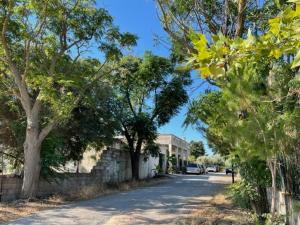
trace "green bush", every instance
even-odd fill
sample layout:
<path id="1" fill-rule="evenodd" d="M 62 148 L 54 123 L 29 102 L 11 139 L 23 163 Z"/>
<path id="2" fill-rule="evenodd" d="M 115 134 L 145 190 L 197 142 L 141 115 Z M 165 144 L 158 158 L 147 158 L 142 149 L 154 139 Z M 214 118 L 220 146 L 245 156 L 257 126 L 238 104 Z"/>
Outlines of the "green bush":
<path id="1" fill-rule="evenodd" d="M 285 225 L 286 223 L 284 221 L 284 215 L 276 215 L 273 219 L 271 213 L 267 213 L 263 215 L 265 223 L 264 221 L 264 225 Z"/>
<path id="2" fill-rule="evenodd" d="M 232 199 L 233 203 L 244 209 L 251 209 L 251 201 L 256 199 L 258 196 L 258 195 L 255 189 L 252 185 L 245 183 L 247 182 L 241 181 L 239 182 L 237 182 L 229 186 L 228 190 L 228 194 L 231 199 Z"/>

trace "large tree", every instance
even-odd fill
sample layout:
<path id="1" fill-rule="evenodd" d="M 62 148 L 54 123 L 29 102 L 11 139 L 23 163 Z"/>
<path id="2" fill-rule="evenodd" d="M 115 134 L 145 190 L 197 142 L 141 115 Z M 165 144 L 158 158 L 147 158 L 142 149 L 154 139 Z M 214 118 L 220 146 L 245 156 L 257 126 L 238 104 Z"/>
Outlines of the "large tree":
<path id="1" fill-rule="evenodd" d="M 271 209 L 273 217 L 275 216 L 275 201 L 278 161 L 281 157 L 285 157 L 291 154 L 297 154 L 299 146 L 299 76 L 300 57 L 299 44 L 300 37 L 298 32 L 300 12 L 300 1 L 296 0 L 296 7 L 288 6 L 276 17 L 269 20 L 269 28 L 265 33 L 255 34 L 249 29 L 247 37 L 231 39 L 221 35 L 215 36 L 213 41 L 208 48 L 206 39 L 204 34 L 193 34 L 194 45 L 198 52 L 194 55 L 197 66 L 201 72 L 202 76 L 209 76 L 215 80 L 222 89 L 222 94 L 221 98 L 227 107 L 220 108 L 220 115 L 235 115 L 235 119 L 227 116 L 220 135 L 227 136 L 233 135 L 234 150 L 242 157 L 260 157 L 267 161 L 272 177 L 272 200 Z M 210 119 L 210 126 L 214 127 L 215 122 Z M 216 126 L 216 131 L 223 126 Z M 248 132 L 254 129 L 258 132 Z"/>
<path id="2" fill-rule="evenodd" d="M 190 144 L 190 152 L 191 156 L 195 157 L 196 159 L 200 156 L 204 156 L 205 154 L 205 149 L 203 143 L 204 142 L 198 141 L 191 141 Z"/>
<path id="3" fill-rule="evenodd" d="M 115 133 L 119 128 L 119 124 L 112 116 L 110 112 L 111 98 L 111 88 L 102 82 L 98 81 L 97 85 L 87 91 L 84 97 L 72 111 L 69 117 L 52 130 L 52 132 L 46 137 L 41 146 L 41 176 L 46 177 L 59 175 L 55 172 L 61 169 L 68 161 L 72 160 L 77 161 L 81 159 L 84 152 L 89 146 L 99 150 L 104 144 L 108 145 L 112 143 Z M 26 117 L 19 102 L 15 100 L 10 96 L 1 95 L 0 99 L 2 107 L 0 111 L 0 141 L 1 149 L 0 153 L 9 164 L 9 170 L 21 171 L 24 164 L 24 159 L 23 144 L 25 139 Z"/>
<path id="4" fill-rule="evenodd" d="M 165 58 L 156 56 L 148 52 L 141 58 L 131 56 L 124 57 L 119 64 L 115 73 L 110 79 L 113 88 L 115 92 L 115 108 L 113 111 L 114 116 L 120 123 L 122 127 L 122 133 L 125 137 L 131 157 L 132 173 L 134 179 L 139 179 L 139 163 L 141 154 L 144 153 L 145 155 L 158 153 L 158 147 L 154 142 L 157 136 L 157 128 L 167 123 L 179 110 L 182 105 L 187 102 L 188 98 L 185 88 L 190 82 L 189 73 L 175 72 L 175 65 L 169 60 Z"/>
<path id="5" fill-rule="evenodd" d="M 255 0 L 240 0 L 236 1 L 232 0 L 156 0 L 159 14 L 162 25 L 164 29 L 169 35 L 172 44 L 173 56 L 180 60 L 187 60 L 188 55 L 197 51 L 191 42 L 190 31 L 192 30 L 206 34 L 208 40 L 212 40 L 214 35 L 220 34 L 220 33 L 227 37 L 242 37 L 247 31 L 249 27 L 253 27 L 257 33 L 266 30 L 266 24 L 271 15 L 275 15 L 279 10 L 273 0 L 265 0 L 259 2 Z"/>
<path id="6" fill-rule="evenodd" d="M 59 0 L 9 0 L 1 1 L 0 16 L 1 36 L 0 40 L 1 74 L 1 80 L 5 83 L 7 95 L 12 95 L 20 101 L 26 117 L 26 132 L 24 144 L 24 176 L 22 190 L 22 197 L 34 197 L 36 194 L 41 166 L 40 161 L 40 151 L 43 141 L 54 128 L 62 121 L 68 117 L 87 89 L 104 73 L 111 72 L 103 70 L 105 62 L 109 59 L 114 59 L 121 54 L 120 47 L 135 43 L 135 37 L 126 33 L 122 33 L 112 24 L 112 18 L 105 9 L 95 7 L 94 1 L 84 0 L 69 1 Z M 102 64 L 96 60 L 83 60 L 81 56 L 89 50 L 91 46 L 96 46 L 106 55 L 106 59 Z"/>

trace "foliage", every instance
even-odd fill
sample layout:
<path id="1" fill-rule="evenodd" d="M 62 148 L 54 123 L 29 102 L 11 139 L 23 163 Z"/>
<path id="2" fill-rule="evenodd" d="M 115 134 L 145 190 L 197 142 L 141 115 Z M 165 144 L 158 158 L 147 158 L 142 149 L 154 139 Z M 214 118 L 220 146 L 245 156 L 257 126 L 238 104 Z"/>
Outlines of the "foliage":
<path id="1" fill-rule="evenodd" d="M 194 158 L 199 158 L 197 157 L 205 155 L 205 149 L 203 143 L 201 141 L 195 142 L 197 141 L 191 141 L 190 144 L 190 155 L 196 157 Z"/>
<path id="2" fill-rule="evenodd" d="M 170 174 L 179 172 L 178 171 L 177 164 L 178 160 L 176 156 L 177 155 L 170 155 L 170 157 L 169 155 L 167 159 L 168 165 L 168 171 L 166 171 Z M 182 171 L 183 173 L 186 169 L 186 167 L 181 168 L 184 170 Z"/>
<path id="3" fill-rule="evenodd" d="M 238 163 L 240 170 L 239 170 L 241 178 L 243 179 L 254 187 L 256 187 L 260 186 L 266 188 L 270 186 L 271 184 L 271 178 L 269 169 L 266 162 L 258 159 L 257 158 L 253 158 L 253 159 L 246 161 Z"/>
<path id="4" fill-rule="evenodd" d="M 221 0 L 205 0 L 201 1 L 195 0 L 156 0 L 160 14 L 160 19 L 165 30 L 169 35 L 172 42 L 172 51 L 175 58 L 180 61 L 186 60 L 186 56 L 191 53 L 195 53 L 195 45 L 192 44 L 193 38 L 189 36 L 190 29 L 207 35 L 208 40 L 212 39 L 214 35 L 221 34 L 226 37 L 232 38 L 237 37 L 242 37 L 250 27 L 254 27 L 256 33 L 260 33 L 266 30 L 265 25 L 269 17 L 276 15 L 280 10 L 272 0 L 264 0 L 259 2 L 259 4 L 254 0 L 241 0 L 243 1 Z"/>
<path id="5" fill-rule="evenodd" d="M 284 215 L 279 215 L 274 218 L 271 214 L 264 214 L 263 216 L 265 220 L 265 225 L 284 225 L 286 224 L 285 221 Z"/>
<path id="6" fill-rule="evenodd" d="M 195 56 L 196 65 L 200 70 L 202 76 L 210 75 L 222 90 L 216 94 L 217 100 L 209 94 L 199 100 L 195 111 L 192 107 L 192 114 L 201 119 L 208 124 L 207 133 L 213 133 L 213 137 L 220 137 L 230 148 L 231 154 L 236 154 L 245 159 L 252 157 L 258 157 L 263 160 L 269 160 L 280 153 L 289 154 L 297 151 L 299 136 L 299 91 L 296 85 L 290 85 L 298 82 L 297 71 L 293 69 L 298 62 L 291 62 L 290 55 L 297 52 L 299 44 L 297 30 L 299 19 L 299 5 L 296 5 L 296 11 L 289 6 L 277 17 L 269 21 L 269 30 L 264 34 L 255 37 L 250 30 L 246 39 L 239 38 L 231 39 L 220 34 L 215 36 L 209 46 L 203 34 L 192 34 L 191 37 L 198 52 Z M 206 99 L 213 105 L 213 109 L 207 108 Z M 254 130 L 258 132 L 248 132 Z"/>
<path id="7" fill-rule="evenodd" d="M 224 158 L 218 154 L 214 154 L 216 155 L 206 156 L 201 156 L 197 158 L 197 162 L 206 166 L 212 165 L 216 165 L 223 166 L 225 162 L 224 163 Z"/>
<path id="8" fill-rule="evenodd" d="M 228 189 L 228 194 L 229 196 L 235 204 L 244 209 L 251 209 L 251 201 L 256 199 L 258 196 L 256 190 L 252 185 L 248 184 L 243 181 L 240 181 L 230 185 Z"/>
<path id="9" fill-rule="evenodd" d="M 41 147 L 41 161 L 42 166 L 41 173 L 42 177 L 53 176 L 57 176 L 56 171 L 60 170 L 65 163 L 70 160 L 80 160 L 84 152 L 88 146 L 92 146 L 96 149 L 100 148 L 105 144 L 110 144 L 117 129 L 119 124 L 111 116 L 110 100 L 111 89 L 100 84 L 93 87 L 76 108 L 74 108 L 69 119 L 53 130 L 43 143 Z M 3 145 L 6 159 L 8 159 L 13 168 L 11 169 L 18 169 L 23 166 L 24 158 L 22 146 L 24 141 L 25 118 L 15 112 L 23 113 L 18 102 L 14 102 L 15 106 L 7 108 L 3 107 L 1 111 L 1 132 L 1 144 Z M 8 105 L 8 100 L 3 101 L 3 106 Z M 15 111 L 11 110 L 13 107 Z"/>
<path id="10" fill-rule="evenodd" d="M 43 142 L 53 129 L 68 119 L 72 111 L 77 105 L 92 85 L 104 75 L 111 72 L 104 69 L 106 62 L 117 60 L 122 56 L 122 49 L 136 44 L 136 37 L 128 33 L 122 33 L 113 23 L 112 18 L 105 9 L 96 7 L 96 3 L 92 0 L 65 1 L 61 0 L 50 1 L 46 0 L 8 0 L 1 1 L 0 16 L 1 35 L 0 42 L 0 56 L 1 60 L 0 69 L 0 82 L 7 94 L 20 101 L 26 120 L 26 132 L 24 144 L 24 177 L 22 189 L 22 197 L 35 197 L 37 192 L 40 169 L 40 153 Z M 94 45 L 104 57 L 104 62 L 94 59 L 84 59 L 82 54 Z"/>
<path id="11" fill-rule="evenodd" d="M 248 30 L 247 39 L 237 38 L 231 39 L 221 34 L 212 36 L 213 43 L 209 44 L 209 48 L 207 48 L 207 41 L 204 34 L 199 34 L 191 33 L 190 37 L 197 51 L 193 58 L 203 77 L 210 76 L 215 77 L 224 76 L 230 70 L 241 70 L 246 65 L 252 62 L 256 59 L 256 61 L 265 57 L 272 59 L 278 59 L 284 55 L 292 54 L 296 54 L 291 67 L 295 68 L 300 65 L 298 50 L 300 43 L 300 38 L 298 29 L 300 12 L 299 7 L 300 4 L 297 0 L 293 2 L 298 2 L 294 10 L 290 5 L 276 17 L 269 20 L 269 28 L 267 32 L 258 36 L 259 35 L 253 35 L 250 29 Z"/>
<path id="12" fill-rule="evenodd" d="M 24 136 L 26 127 L 26 121 L 25 116 L 18 101 L 15 100 L 9 96 L 5 95 L 5 91 L 1 91 L 0 94 L 1 107 L 0 114 L 0 140 L 1 150 L 0 154 L 3 154 L 3 158 L 9 163 L 9 171 L 16 169 L 22 169 L 20 168 L 24 161 L 23 157 L 23 145 L 25 138 Z"/>
<path id="13" fill-rule="evenodd" d="M 187 127 L 189 125 L 196 126 L 197 130 L 204 133 L 210 147 L 215 153 L 219 153 L 223 155 L 227 155 L 230 149 L 231 149 L 232 145 L 230 137 L 226 137 L 223 134 L 222 127 L 226 127 L 228 123 L 228 118 L 224 117 L 226 112 L 230 115 L 228 111 L 224 106 L 224 102 L 222 100 L 222 93 L 218 91 L 211 91 L 213 92 L 208 92 L 199 96 L 199 98 L 192 101 L 189 107 L 188 113 L 184 123 Z"/>
<path id="14" fill-rule="evenodd" d="M 79 93 L 81 93 L 82 85 L 87 84 L 96 76 L 101 65 L 97 60 L 85 59 L 80 58 L 82 51 L 90 46 L 91 42 L 96 43 L 103 53 L 108 57 L 116 57 L 121 55 L 120 47 L 135 44 L 134 37 L 127 33 L 121 33 L 113 23 L 112 18 L 105 9 L 97 9 L 94 5 L 93 1 L 85 1 L 71 2 L 67 3 L 63 1 L 33 1 L 6 1 L 2 2 L 1 19 L 1 27 L 5 25 L 7 19 L 7 39 L 2 39 L 2 46 L 1 56 L 8 58 L 7 53 L 14 58 L 14 63 L 16 67 L 25 69 L 24 71 L 20 70 L 19 73 L 24 76 L 24 81 L 29 92 L 29 97 L 33 100 L 39 100 L 46 104 L 49 110 L 44 112 L 51 116 L 60 116 L 64 117 L 68 115 L 74 106 L 74 101 Z M 3 61 L 3 72 L 1 78 L 7 85 L 7 91 L 11 93 L 14 76 L 11 67 L 7 61 Z M 23 57 L 22 51 L 27 53 L 27 57 Z"/>
<path id="15" fill-rule="evenodd" d="M 113 101 L 112 112 L 115 119 L 121 124 L 122 128 L 121 132 L 125 136 L 129 150 L 132 156 L 133 174 L 135 179 L 138 179 L 138 161 L 143 145 L 143 152 L 147 154 L 157 154 L 159 149 L 154 141 L 157 137 L 157 128 L 162 125 L 166 124 L 174 115 L 178 113 L 179 109 L 188 99 L 185 87 L 190 84 L 189 74 L 175 71 L 175 65 L 168 59 L 154 55 L 147 51 L 143 58 L 128 56 L 123 58 L 118 64 L 118 69 L 115 70 L 114 75 L 108 78 L 114 91 L 113 96 Z"/>

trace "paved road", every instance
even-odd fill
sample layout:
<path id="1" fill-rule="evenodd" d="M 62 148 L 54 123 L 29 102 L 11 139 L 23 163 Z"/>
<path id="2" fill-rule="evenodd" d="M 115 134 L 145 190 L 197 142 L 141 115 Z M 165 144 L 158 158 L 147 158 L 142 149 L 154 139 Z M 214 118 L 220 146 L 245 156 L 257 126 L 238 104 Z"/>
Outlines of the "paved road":
<path id="1" fill-rule="evenodd" d="M 39 212 L 31 216 L 20 219 L 9 223 L 15 225 L 20 224 L 25 225 L 29 224 L 52 225 L 75 225 L 79 224 L 98 225 L 129 225 L 152 224 L 174 224 L 174 220 L 181 216 L 183 216 L 198 204 L 202 200 L 211 198 L 214 193 L 223 188 L 224 184 L 231 180 L 223 174 L 210 174 L 208 175 L 176 175 L 160 184 L 155 186 L 141 188 L 131 191 L 119 193 L 101 197 L 91 200 L 83 201 L 75 203 L 58 208 Z"/>

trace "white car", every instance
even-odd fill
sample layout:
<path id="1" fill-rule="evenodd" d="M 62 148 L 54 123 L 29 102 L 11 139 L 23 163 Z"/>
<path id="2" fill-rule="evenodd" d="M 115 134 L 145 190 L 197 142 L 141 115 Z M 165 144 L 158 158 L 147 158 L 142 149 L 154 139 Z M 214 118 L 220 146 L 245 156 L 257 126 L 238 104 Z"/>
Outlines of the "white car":
<path id="1" fill-rule="evenodd" d="M 201 166 L 199 164 L 193 163 L 189 163 L 186 167 L 186 173 L 201 174 L 203 172 Z"/>
<path id="2" fill-rule="evenodd" d="M 207 172 L 215 172 L 216 174 L 217 170 L 217 167 L 215 166 L 208 166 L 206 169 Z"/>

